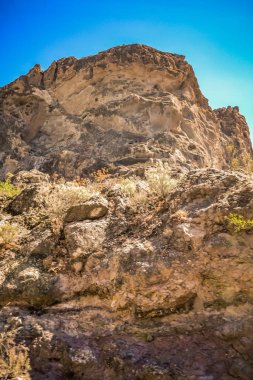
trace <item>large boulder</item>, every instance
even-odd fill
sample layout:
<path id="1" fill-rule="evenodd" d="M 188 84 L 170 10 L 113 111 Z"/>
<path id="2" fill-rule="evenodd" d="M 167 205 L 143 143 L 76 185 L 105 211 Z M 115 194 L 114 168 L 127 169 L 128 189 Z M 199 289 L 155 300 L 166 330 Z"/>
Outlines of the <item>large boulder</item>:
<path id="1" fill-rule="evenodd" d="M 102 249 L 102 244 L 106 237 L 106 229 L 109 223 L 103 219 L 98 221 L 91 221 L 87 220 L 85 221 L 68 223 L 65 227 L 64 230 L 65 241 L 66 247 L 70 255 L 74 258 L 83 257 L 87 257 L 90 253 L 98 251 Z"/>
<path id="2" fill-rule="evenodd" d="M 98 219 L 103 217 L 107 214 L 108 210 L 108 202 L 105 198 L 101 197 L 97 197 L 89 200 L 83 203 L 71 206 L 67 211 L 66 213 L 65 220 L 66 223 L 73 222 L 81 221 L 89 219 L 90 220 Z"/>

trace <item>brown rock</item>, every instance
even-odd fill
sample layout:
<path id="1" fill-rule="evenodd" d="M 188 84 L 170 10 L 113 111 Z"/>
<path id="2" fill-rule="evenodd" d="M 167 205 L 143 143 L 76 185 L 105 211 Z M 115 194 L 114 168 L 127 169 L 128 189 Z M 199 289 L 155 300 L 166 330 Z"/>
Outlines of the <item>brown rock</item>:
<path id="1" fill-rule="evenodd" d="M 91 253 L 101 249 L 104 239 L 105 241 L 106 234 L 107 222 L 103 220 L 99 221 L 88 221 L 68 223 L 64 228 L 65 242 L 67 248 L 70 255 L 74 258 L 81 257 L 79 256 L 85 257 Z"/>
<path id="2" fill-rule="evenodd" d="M 83 266 L 83 263 L 81 262 L 76 262 L 72 264 L 72 267 L 76 273 L 78 273 L 82 270 Z"/>
<path id="3" fill-rule="evenodd" d="M 253 236 L 251 227 L 237 232 L 228 217 L 230 212 L 241 214 L 249 221 L 253 219 L 253 186 L 251 176 L 239 171 L 225 171 L 231 160 L 227 146 L 235 147 L 239 162 L 244 151 L 252 159 L 252 151 L 247 124 L 236 106 L 212 111 L 200 90 L 192 69 L 182 56 L 161 52 L 143 45 L 128 45 L 110 49 L 97 55 L 78 60 L 72 57 L 56 61 L 44 73 L 37 64 L 27 75 L 0 89 L 1 126 L 0 138 L 2 167 L 0 177 L 10 171 L 37 167 L 36 171 L 17 173 L 13 178 L 24 190 L 12 200 L 4 200 L 0 217 L 20 230 L 16 245 L 10 244 L 0 251 L 0 320 L 1 340 L 4 333 L 16 331 L 15 343 L 28 345 L 31 364 L 30 376 L 35 379 L 169 380 L 173 379 L 212 380 L 253 379 L 253 265 L 252 260 Z M 163 198 L 151 191 L 144 173 L 157 162 L 161 181 L 161 162 L 169 162 L 172 169 L 167 179 L 178 179 Z M 52 184 L 38 169 L 47 173 L 58 172 L 68 178 L 87 175 L 106 165 L 112 173 L 109 181 L 94 173 L 95 183 L 87 185 L 87 180 L 69 183 L 62 178 Z M 128 195 L 124 185 L 129 178 L 135 185 Z"/>
<path id="4" fill-rule="evenodd" d="M 91 220 L 98 219 L 103 217 L 107 214 L 108 210 L 108 203 L 106 199 L 102 198 L 98 198 L 96 199 L 92 199 L 81 204 L 75 205 L 69 208 L 66 213 L 65 222 L 67 223 L 77 221 L 81 221 L 89 219 Z"/>
<path id="5" fill-rule="evenodd" d="M 90 57 L 79 59 L 73 57 L 65 58 L 53 63 L 44 73 L 38 64 L 26 75 L 0 89 L 0 103 L 2 132 L 0 142 L 2 166 L 0 170 L 0 177 L 4 177 L 8 171 L 15 172 L 34 168 L 47 173 L 57 172 L 67 178 L 85 175 L 109 163 L 114 168 L 120 169 L 130 165 L 140 166 L 144 162 L 154 159 L 166 159 L 174 167 L 180 165 L 188 168 L 209 166 L 219 168 L 228 167 L 231 163 L 231 158 L 227 150 L 227 145 L 234 145 L 241 162 L 246 152 L 252 159 L 252 150 L 247 123 L 236 106 L 214 110 L 209 107 L 207 99 L 202 95 L 192 68 L 185 60 L 185 56 L 162 52 L 144 45 L 135 44 L 119 46 Z"/>
<path id="6" fill-rule="evenodd" d="M 35 169 L 34 169 L 30 171 L 21 171 L 19 172 L 11 178 L 11 182 L 16 185 L 19 186 L 30 184 L 34 184 L 44 182 L 49 182 L 49 175 L 46 174 L 39 171 Z"/>

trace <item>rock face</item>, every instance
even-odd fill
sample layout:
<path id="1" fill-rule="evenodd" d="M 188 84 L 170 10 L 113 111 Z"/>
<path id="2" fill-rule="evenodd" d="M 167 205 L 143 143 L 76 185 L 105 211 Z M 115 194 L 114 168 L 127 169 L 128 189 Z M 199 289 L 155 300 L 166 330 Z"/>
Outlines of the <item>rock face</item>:
<path id="1" fill-rule="evenodd" d="M 94 379 L 123 380 L 218 379 L 231 380 L 236 379 L 249 380 L 253 378 L 253 230 L 235 232 L 226 219 L 230 212 L 236 212 L 251 220 L 253 219 L 253 180 L 243 174 L 211 169 L 196 169 L 185 174 L 166 198 L 165 204 L 153 197 L 134 206 L 118 187 L 104 188 L 103 195 L 106 199 L 93 197 L 79 204 L 75 221 L 62 216 L 63 223 L 57 229 L 53 218 L 54 204 L 45 201 L 46 194 L 58 191 L 56 185 L 46 182 L 29 184 L 10 204 L 7 200 L 3 217 L 18 228 L 20 236 L 16 245 L 2 247 L 1 255 L 0 314 L 0 328 L 7 324 L 17 323 L 20 328 L 18 340 L 24 339 L 30 349 L 31 375 L 32 379 Z M 93 214 L 88 220 L 85 211 L 85 206 L 89 211 L 102 205 L 107 212 Z M 85 219 L 78 217 L 85 213 Z M 68 214 L 68 207 L 63 213 Z"/>
<path id="2" fill-rule="evenodd" d="M 28 74 L 19 78 L 10 84 L 0 89 L 0 120 L 1 124 L 0 139 L 0 176 L 5 177 L 6 173 L 36 168 L 44 172 L 58 172 L 68 179 L 77 175 L 84 176 L 95 169 L 106 166 L 113 170 L 145 162 L 151 159 L 164 159 L 169 161 L 172 166 L 179 164 L 189 168 L 206 167 L 226 168 L 229 162 L 226 146 L 231 144 L 236 146 L 238 153 L 252 153 L 248 126 L 236 107 L 212 111 L 200 90 L 192 68 L 181 55 L 164 53 L 144 45 L 128 45 L 117 47 L 90 57 L 79 59 L 71 57 L 54 62 L 44 73 L 37 64 Z"/>
<path id="3" fill-rule="evenodd" d="M 235 155 L 240 164 L 244 160 L 251 164 L 252 150 L 247 123 L 236 106 L 212 110 L 200 90 L 192 68 L 182 56 L 161 52 L 143 45 L 128 45 L 114 48 L 94 56 L 77 60 L 72 57 L 56 61 L 44 73 L 38 64 L 28 73 L 0 90 L 0 178 L 11 172 L 15 175 L 0 186 L 0 378 L 47 380 L 217 380 L 253 380 L 253 191 L 252 172 L 229 170 Z M 15 355 L 27 347 L 31 369 L 25 374 L 19 361 L 15 367 Z M 236 230 L 231 215 L 237 215 L 239 226 Z M 93 172 L 106 166 L 108 171 Z M 50 176 L 54 171 L 64 177 Z"/>

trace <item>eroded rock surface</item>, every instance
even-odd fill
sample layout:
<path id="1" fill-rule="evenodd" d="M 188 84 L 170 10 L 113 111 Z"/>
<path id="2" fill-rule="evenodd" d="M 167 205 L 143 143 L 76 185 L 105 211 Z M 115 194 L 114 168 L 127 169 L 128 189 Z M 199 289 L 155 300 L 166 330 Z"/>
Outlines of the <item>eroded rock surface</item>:
<path id="1" fill-rule="evenodd" d="M 253 180 L 244 174 L 213 169 L 199 169 L 191 171 L 180 178 L 178 184 L 163 202 L 153 198 L 137 207 L 132 205 L 115 186 L 104 190 L 102 203 L 107 205 L 107 212 L 90 219 L 70 221 L 63 217 L 63 222 L 56 226 L 51 214 L 55 210 L 42 196 L 50 192 L 58 191 L 56 185 L 45 182 L 39 184 L 30 184 L 10 203 L 5 205 L 5 216 L 9 222 L 20 226 L 20 240 L 16 246 L 1 247 L 0 325 L 15 323 L 20 327 L 19 337 L 24 339 L 30 349 L 31 375 L 33 379 L 130 379 L 143 379 L 250 380 L 253 376 L 253 237 L 252 231 L 234 232 L 226 218 L 230 212 L 237 212 L 249 219 L 253 219 Z M 27 209 L 27 193 L 33 207 Z"/>
<path id="2" fill-rule="evenodd" d="M 246 154 L 253 156 L 249 135 L 249 130 L 244 118 L 239 113 L 238 107 L 230 107 L 214 111 L 209 107 L 207 99 L 202 95 L 192 68 L 185 60 L 184 56 L 161 52 L 148 46 L 135 44 L 116 47 L 90 57 L 79 59 L 73 57 L 65 58 L 55 62 L 44 72 L 37 64 L 29 73 L 0 89 L 0 120 L 1 124 L 0 139 L 0 176 L 4 177 L 9 172 L 35 168 L 47 173 L 58 172 L 66 178 L 85 175 L 95 169 L 106 166 L 112 170 L 149 161 L 151 159 L 167 159 L 173 167 L 179 164 L 189 168 L 206 167 L 226 168 L 230 163 L 230 157 L 226 149 L 228 145 L 235 145 L 239 155 Z"/>
<path id="3" fill-rule="evenodd" d="M 0 178 L 11 172 L 10 182 L 20 188 L 11 199 L 2 190 L 0 202 L 0 331 L 16 331 L 16 344 L 22 343 L 28 348 L 31 367 L 30 376 L 36 380 L 86 379 L 91 380 L 253 380 L 253 228 L 236 231 L 229 221 L 230 212 L 253 222 L 253 188 L 252 175 L 230 170 L 242 166 L 249 171 L 252 165 L 252 150 L 247 123 L 236 106 L 212 110 L 200 90 L 192 68 L 181 55 L 160 52 L 150 47 L 136 44 L 116 47 L 93 56 L 80 59 L 69 57 L 55 62 L 44 72 L 37 64 L 25 75 L 0 89 Z M 95 172 L 104 166 L 109 170 Z"/>

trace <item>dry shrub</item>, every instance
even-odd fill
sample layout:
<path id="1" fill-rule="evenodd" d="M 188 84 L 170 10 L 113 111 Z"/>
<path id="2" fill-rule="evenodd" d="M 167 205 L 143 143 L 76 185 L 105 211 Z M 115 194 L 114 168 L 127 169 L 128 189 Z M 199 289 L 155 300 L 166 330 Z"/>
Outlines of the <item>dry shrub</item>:
<path id="1" fill-rule="evenodd" d="M 177 179 L 172 178 L 170 168 L 168 164 L 162 162 L 158 162 L 157 164 L 145 170 L 145 180 L 141 180 L 140 178 L 134 176 L 126 178 L 118 178 L 117 182 L 120 186 L 123 192 L 128 196 L 130 203 L 134 206 L 140 205 L 140 204 L 144 205 L 148 203 L 155 197 L 162 199 L 164 201 L 168 195 L 177 184 Z"/>
<path id="2" fill-rule="evenodd" d="M 73 182 L 73 183 L 79 186 L 83 186 L 86 187 L 90 185 L 91 181 L 87 178 L 81 178 L 80 176 L 76 176 Z"/>
<path id="3" fill-rule="evenodd" d="M 136 177 L 130 177 L 128 178 L 120 178 L 119 180 L 123 193 L 128 196 L 130 203 L 132 206 L 136 206 L 141 204 L 144 205 L 147 203 L 148 199 L 148 191 L 147 184 Z"/>
<path id="4" fill-rule="evenodd" d="M 90 192 L 100 192 L 103 188 L 106 182 L 107 185 L 110 178 L 110 174 L 107 168 L 102 168 L 100 169 L 95 171 L 91 173 L 90 178 L 82 178 L 79 176 L 76 177 L 73 182 L 75 184 L 82 187 L 86 187 Z"/>
<path id="5" fill-rule="evenodd" d="M 15 341 L 18 331 L 18 329 L 6 330 L 6 329 L 2 332 L 0 332 L 0 376 L 1 380 L 18 379 L 26 380 L 31 379 L 29 373 L 30 367 L 30 363 L 28 353 L 28 349 L 21 343 L 17 344 Z"/>
<path id="6" fill-rule="evenodd" d="M 179 209 L 181 210 L 176 211 L 171 217 L 172 220 L 176 222 L 183 222 L 187 220 L 188 218 L 188 211 L 183 209 Z"/>
<path id="7" fill-rule="evenodd" d="M 5 245 L 15 243 L 16 239 L 17 240 L 19 233 L 18 227 L 15 225 L 14 225 L 7 222 L 0 225 L 0 245 Z"/>
<path id="8" fill-rule="evenodd" d="M 252 173 L 253 171 L 253 160 L 251 155 L 247 153 L 240 153 L 240 151 L 232 144 L 226 146 L 226 150 L 227 152 L 231 170 L 242 170 L 246 172 L 247 173 Z"/>
<path id="9" fill-rule="evenodd" d="M 159 198 L 166 199 L 166 198 L 171 191 L 175 188 L 177 184 L 177 180 L 173 178 L 172 179 L 171 172 L 170 168 L 168 164 L 168 163 L 159 162 L 154 166 L 146 170 L 145 175 L 147 181 L 149 186 L 149 190 L 151 194 L 158 197 Z"/>
<path id="10" fill-rule="evenodd" d="M 54 186 L 50 192 L 45 192 L 45 201 L 50 211 L 51 216 L 59 217 L 61 218 L 67 210 L 70 207 L 79 203 L 84 202 L 90 199 L 93 195 L 97 195 L 96 193 L 92 193 L 87 187 L 79 186 L 73 183 L 68 183 L 64 184 L 59 184 Z"/>
<path id="11" fill-rule="evenodd" d="M 138 190 L 137 189 L 137 178 L 135 177 L 131 177 L 127 178 L 119 178 L 119 183 L 121 187 L 124 194 L 131 198 L 132 197 L 133 197 Z"/>
<path id="12" fill-rule="evenodd" d="M 102 168 L 98 170 L 93 172 L 91 175 L 91 176 L 93 180 L 93 182 L 100 183 L 105 182 L 105 180 L 109 178 L 109 172 L 107 168 Z"/>

